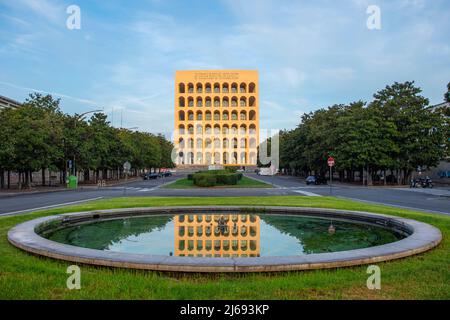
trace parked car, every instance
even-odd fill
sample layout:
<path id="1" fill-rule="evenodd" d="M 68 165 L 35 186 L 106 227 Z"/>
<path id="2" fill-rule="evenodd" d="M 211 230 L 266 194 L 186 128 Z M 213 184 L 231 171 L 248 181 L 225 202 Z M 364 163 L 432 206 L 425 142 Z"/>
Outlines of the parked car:
<path id="1" fill-rule="evenodd" d="M 169 171 L 164 171 L 166 172 L 161 172 L 159 173 L 159 177 L 168 177 L 172 176 L 172 173 Z"/>
<path id="2" fill-rule="evenodd" d="M 143 180 L 147 180 L 156 179 L 158 178 L 158 173 L 149 173 L 151 172 L 144 174 L 143 179 Z"/>
<path id="3" fill-rule="evenodd" d="M 315 184 L 313 185 L 327 184 L 327 179 L 323 176 L 311 176 L 313 175 L 306 177 L 306 184 L 308 185 Z"/>

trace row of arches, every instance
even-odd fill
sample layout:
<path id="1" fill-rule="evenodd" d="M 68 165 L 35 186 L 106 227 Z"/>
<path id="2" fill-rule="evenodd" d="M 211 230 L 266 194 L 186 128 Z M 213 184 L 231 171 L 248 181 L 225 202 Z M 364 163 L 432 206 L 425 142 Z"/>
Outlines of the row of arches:
<path id="1" fill-rule="evenodd" d="M 221 100 L 220 97 L 213 97 L 215 98 L 208 97 L 204 98 L 200 97 L 195 98 L 191 97 L 183 98 L 185 97 L 179 97 L 178 104 L 179 107 L 185 107 L 186 105 L 189 107 L 213 107 L 211 106 L 218 107 L 248 107 L 246 106 L 253 107 L 256 105 L 256 98 L 252 96 L 248 98 L 244 97 L 238 98 L 234 96 L 230 98 L 228 97 L 223 97 Z"/>
<path id="2" fill-rule="evenodd" d="M 198 83 L 195 84 L 191 83 L 179 83 L 178 87 L 178 91 L 180 94 L 189 93 L 223 93 L 256 93 L 256 85 L 252 82 L 248 84 L 244 82 L 239 84 L 235 82 L 231 83 L 232 84 L 226 83 L 219 84 L 221 83 L 216 82 L 212 84 L 210 83 L 204 83 L 206 84 Z"/>
<path id="3" fill-rule="evenodd" d="M 209 138 L 204 139 L 198 138 L 196 139 L 190 138 L 186 140 L 183 138 L 179 138 L 178 143 L 178 148 L 181 149 L 186 149 L 184 148 L 192 149 L 196 148 L 198 150 L 207 149 L 211 149 L 213 148 L 218 149 L 222 148 L 225 149 L 239 149 L 237 148 L 246 149 L 247 147 L 251 148 L 255 148 L 257 147 L 255 138 L 249 138 L 251 139 L 243 138 L 229 138 L 231 139 L 225 138 L 222 139 L 218 138 L 211 139 Z"/>
<path id="4" fill-rule="evenodd" d="M 207 135 L 213 134 L 216 135 L 221 135 L 219 134 L 228 135 L 228 134 L 235 135 L 239 134 L 242 135 L 246 135 L 247 132 L 251 135 L 256 135 L 256 125 L 252 124 L 248 126 L 248 131 L 247 131 L 247 127 L 244 123 L 238 127 L 238 125 L 234 124 L 230 126 L 226 124 L 222 126 L 216 124 L 213 126 L 208 124 L 204 126 L 198 123 L 195 127 L 195 134 L 201 134 L 205 133 Z M 183 135 L 187 133 L 190 134 L 194 134 L 194 125 L 190 125 L 186 126 L 182 124 L 178 126 L 178 134 Z"/>
<path id="5" fill-rule="evenodd" d="M 209 111 L 203 112 L 199 110 L 195 112 L 193 111 L 187 111 L 187 112 L 180 110 L 178 113 L 178 120 L 181 121 L 204 121 L 202 120 L 209 121 L 213 120 L 216 121 L 236 121 L 240 120 L 241 121 L 245 121 L 249 120 L 252 121 L 256 121 L 256 113 L 253 109 L 247 113 L 246 111 L 240 111 L 234 110 L 230 112 L 226 110 L 221 112 L 217 110 L 213 112 Z"/>
<path id="6" fill-rule="evenodd" d="M 201 165 L 224 164 L 256 164 L 256 152 L 250 152 L 247 156 L 246 152 L 237 153 L 239 152 L 213 152 L 205 152 L 207 153 L 197 152 L 194 156 L 194 152 L 179 152 L 176 163 L 181 164 L 192 164 Z"/>

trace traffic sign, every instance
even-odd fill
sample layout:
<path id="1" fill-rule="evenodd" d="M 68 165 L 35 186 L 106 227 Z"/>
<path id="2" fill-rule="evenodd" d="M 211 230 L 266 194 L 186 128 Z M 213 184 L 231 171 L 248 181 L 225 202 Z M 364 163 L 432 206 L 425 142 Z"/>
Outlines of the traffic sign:
<path id="1" fill-rule="evenodd" d="M 328 161 L 328 166 L 331 167 L 333 167 L 335 164 L 335 159 L 333 157 L 329 157 L 327 163 Z"/>

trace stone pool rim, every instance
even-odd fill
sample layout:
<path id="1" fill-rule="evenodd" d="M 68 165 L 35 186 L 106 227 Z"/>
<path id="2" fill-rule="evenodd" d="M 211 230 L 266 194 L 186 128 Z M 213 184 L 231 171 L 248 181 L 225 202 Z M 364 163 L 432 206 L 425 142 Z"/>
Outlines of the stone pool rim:
<path id="1" fill-rule="evenodd" d="M 154 207 L 99 210 L 53 215 L 30 220 L 13 227 L 8 233 L 8 241 L 13 245 L 25 251 L 42 256 L 75 263 L 112 267 L 161 271 L 186 272 L 267 272 L 324 269 L 370 264 L 402 258 L 418 254 L 429 250 L 437 246 L 442 240 L 442 234 L 438 228 L 419 221 L 376 213 L 323 208 L 270 206 L 173 206 L 171 207 Z M 290 256 L 277 256 L 233 258 L 182 257 L 159 255 L 125 253 L 84 248 L 55 242 L 44 238 L 34 231 L 38 228 L 53 221 L 76 222 L 92 220 L 98 221 L 119 218 L 158 215 L 209 213 L 242 213 L 296 215 L 346 220 L 354 222 L 373 224 L 393 230 L 406 232 L 410 235 L 401 240 L 378 246 L 337 252 Z"/>

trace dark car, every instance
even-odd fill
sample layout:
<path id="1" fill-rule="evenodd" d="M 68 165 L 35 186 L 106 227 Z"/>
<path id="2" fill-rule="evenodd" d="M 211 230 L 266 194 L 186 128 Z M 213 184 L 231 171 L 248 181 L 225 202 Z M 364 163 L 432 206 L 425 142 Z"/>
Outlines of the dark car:
<path id="1" fill-rule="evenodd" d="M 316 185 L 323 184 L 327 184 L 327 181 L 325 177 L 321 176 L 308 176 L 306 179 L 306 184 L 309 185 L 313 184 Z"/>
<path id="2" fill-rule="evenodd" d="M 158 174 L 156 173 L 146 173 L 145 175 L 144 173 L 143 179 L 146 180 L 156 179 L 158 178 Z"/>

